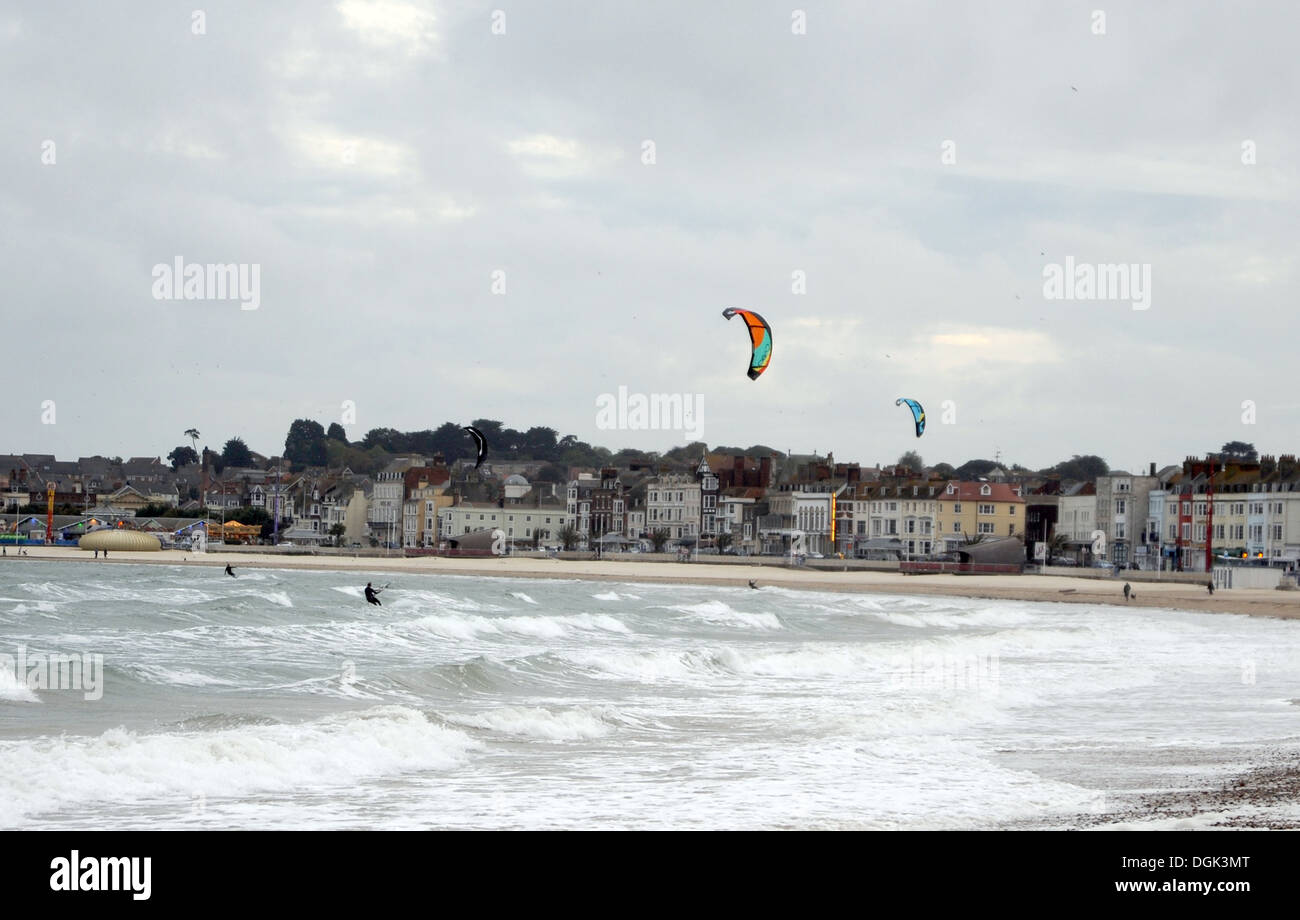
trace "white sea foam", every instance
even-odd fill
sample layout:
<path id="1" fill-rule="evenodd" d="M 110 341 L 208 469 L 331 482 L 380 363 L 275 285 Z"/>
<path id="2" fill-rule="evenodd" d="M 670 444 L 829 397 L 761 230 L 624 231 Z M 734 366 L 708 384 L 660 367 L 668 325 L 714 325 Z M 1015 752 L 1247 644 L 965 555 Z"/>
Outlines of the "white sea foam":
<path id="1" fill-rule="evenodd" d="M 138 664 L 128 669 L 145 681 L 167 685 L 174 685 L 194 687 L 213 686 L 238 686 L 232 681 L 184 668 L 170 668 L 162 665 Z"/>
<path id="2" fill-rule="evenodd" d="M 510 592 L 510 595 L 518 599 L 530 604 L 536 605 L 538 602 L 524 592 Z"/>
<path id="3" fill-rule="evenodd" d="M 387 706 L 293 725 L 250 725 L 216 731 L 142 735 L 116 728 L 97 737 L 66 737 L 0 742 L 0 759 L 8 765 L 0 774 L 0 826 L 11 827 L 40 813 L 81 809 L 91 816 L 97 803 L 151 802 L 187 811 L 197 794 L 212 798 L 261 793 L 313 791 L 346 786 L 360 780 L 415 771 L 446 770 L 462 763 L 478 745 L 461 731 L 432 724 L 418 712 L 405 707 Z"/>
<path id="4" fill-rule="evenodd" d="M 683 613 L 717 624 L 738 625 L 761 629 L 781 629 L 782 625 L 778 617 L 770 613 L 750 613 L 737 610 L 719 599 L 692 604 L 680 605 L 672 605 L 666 608 Z"/>
<path id="5" fill-rule="evenodd" d="M 0 664 L 0 701 L 15 702 L 40 702 L 39 698 L 36 693 L 27 687 L 25 681 L 20 679 L 11 666 Z"/>
<path id="6" fill-rule="evenodd" d="M 458 725 L 486 729 L 503 734 L 556 742 L 586 740 L 604 737 L 612 732 L 612 725 L 607 720 L 607 711 L 602 709 L 573 708 L 554 711 L 538 707 L 508 706 L 471 715 L 453 715 L 446 718 Z"/>
<path id="7" fill-rule="evenodd" d="M 409 625 L 425 628 L 443 637 L 469 640 L 486 635 L 524 636 L 536 638 L 561 638 L 575 631 L 598 631 L 612 633 L 626 633 L 630 631 L 622 621 L 605 614 L 576 614 L 561 616 L 514 616 L 486 617 L 474 615 L 444 615 L 428 616 L 412 621 Z"/>
<path id="8" fill-rule="evenodd" d="M 43 601 L 28 604 L 20 602 L 15 605 L 10 612 L 14 614 L 35 613 L 47 618 L 58 619 L 58 604 L 53 602 Z"/>

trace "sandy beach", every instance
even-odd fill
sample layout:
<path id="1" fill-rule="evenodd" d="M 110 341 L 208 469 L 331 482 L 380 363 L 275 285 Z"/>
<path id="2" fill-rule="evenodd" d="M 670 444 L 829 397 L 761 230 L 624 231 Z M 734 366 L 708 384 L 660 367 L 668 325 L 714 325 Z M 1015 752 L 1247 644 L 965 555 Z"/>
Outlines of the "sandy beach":
<path id="1" fill-rule="evenodd" d="M 1268 589 L 1219 590 L 1211 597 L 1204 587 L 1185 584 L 1133 582 L 1136 598 L 1126 604 L 1122 592 L 1124 578 L 1104 579 L 1031 575 L 933 575 L 911 576 L 889 571 L 831 571 L 799 568 L 612 560 L 571 560 L 513 557 L 484 558 L 396 557 L 361 557 L 237 552 L 197 554 L 178 550 L 154 552 L 114 552 L 109 560 L 95 560 L 92 554 L 72 547 L 28 547 L 26 556 L 0 558 L 0 564 L 18 565 L 54 561 L 96 562 L 107 564 L 191 565 L 197 567 L 274 568 L 369 573 L 403 573 L 503 577 L 575 579 L 605 581 L 745 586 L 751 578 L 759 585 L 809 590 L 917 595 L 932 595 L 1047 602 L 1103 604 L 1300 619 L 1300 592 Z"/>

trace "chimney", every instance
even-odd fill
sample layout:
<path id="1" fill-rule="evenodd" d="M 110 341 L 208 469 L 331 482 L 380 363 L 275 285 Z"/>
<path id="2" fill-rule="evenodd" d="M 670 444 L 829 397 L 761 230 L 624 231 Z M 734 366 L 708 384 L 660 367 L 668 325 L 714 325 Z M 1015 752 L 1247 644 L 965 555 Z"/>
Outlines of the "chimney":
<path id="1" fill-rule="evenodd" d="M 760 462 L 760 473 L 759 486 L 763 488 L 769 487 L 771 483 L 771 456 L 764 456 Z"/>
<path id="2" fill-rule="evenodd" d="M 1156 464 L 1154 461 L 1150 463 L 1150 470 L 1149 475 L 1153 477 L 1156 475 Z"/>

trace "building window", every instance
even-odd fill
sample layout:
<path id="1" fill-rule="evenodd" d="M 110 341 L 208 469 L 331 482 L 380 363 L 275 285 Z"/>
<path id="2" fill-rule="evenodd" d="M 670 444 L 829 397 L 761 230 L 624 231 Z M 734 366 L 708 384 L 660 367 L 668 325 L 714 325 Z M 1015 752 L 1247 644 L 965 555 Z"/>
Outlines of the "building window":
<path id="1" fill-rule="evenodd" d="M 978 525 L 978 533 L 983 534 L 995 534 L 995 524 L 992 522 L 980 522 Z"/>
<path id="2" fill-rule="evenodd" d="M 981 515 L 991 515 L 995 513 L 995 506 L 992 504 L 986 504 L 980 503 L 977 508 L 977 513 Z"/>

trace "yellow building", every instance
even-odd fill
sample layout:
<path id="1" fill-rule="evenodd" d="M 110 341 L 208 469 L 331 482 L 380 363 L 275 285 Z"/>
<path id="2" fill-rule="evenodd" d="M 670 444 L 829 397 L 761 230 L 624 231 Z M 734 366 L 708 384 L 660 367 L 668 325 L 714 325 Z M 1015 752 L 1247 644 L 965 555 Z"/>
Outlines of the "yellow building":
<path id="1" fill-rule="evenodd" d="M 968 538 L 975 539 L 977 535 L 983 535 L 985 539 L 1004 538 L 1023 534 L 1025 529 L 1025 502 L 1018 487 L 1000 483 L 951 481 L 936 495 L 935 526 L 937 540 L 942 540 L 942 550 L 952 550 Z"/>
<path id="2" fill-rule="evenodd" d="M 436 547 L 439 540 L 438 528 L 442 510 L 451 507 L 455 502 L 455 497 L 446 493 L 446 483 L 433 485 L 421 480 L 418 486 L 410 490 L 410 494 L 403 506 L 403 546 L 408 547 Z"/>

